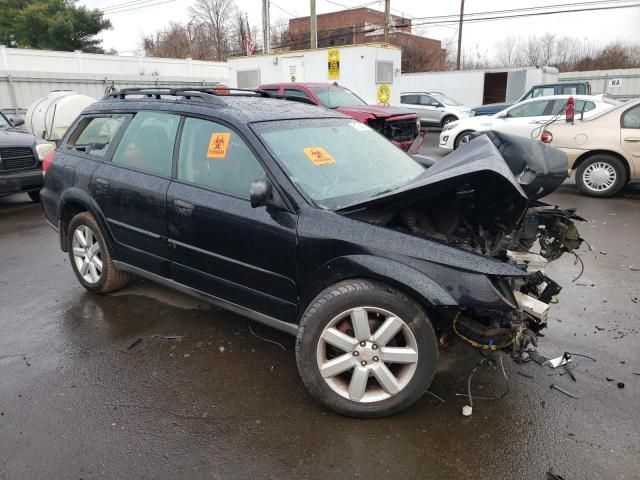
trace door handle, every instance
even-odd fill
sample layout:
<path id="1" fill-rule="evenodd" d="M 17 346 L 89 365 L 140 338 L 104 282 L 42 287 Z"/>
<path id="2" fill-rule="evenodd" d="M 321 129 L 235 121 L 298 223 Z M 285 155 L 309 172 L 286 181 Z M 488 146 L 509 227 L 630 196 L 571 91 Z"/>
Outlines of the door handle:
<path id="1" fill-rule="evenodd" d="M 173 200 L 174 207 L 177 213 L 184 216 L 188 216 L 192 214 L 194 207 L 194 205 L 185 201 L 178 199 Z"/>
<path id="2" fill-rule="evenodd" d="M 625 142 L 632 143 L 640 143 L 640 137 L 628 137 L 624 139 Z"/>
<path id="3" fill-rule="evenodd" d="M 102 178 L 99 177 L 95 180 L 97 188 L 101 190 L 107 190 L 109 187 L 109 182 L 106 180 Z"/>

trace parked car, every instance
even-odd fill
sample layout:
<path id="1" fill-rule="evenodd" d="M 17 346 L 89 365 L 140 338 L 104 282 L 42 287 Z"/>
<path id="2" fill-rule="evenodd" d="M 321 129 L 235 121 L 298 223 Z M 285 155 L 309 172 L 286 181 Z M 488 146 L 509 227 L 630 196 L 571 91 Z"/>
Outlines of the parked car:
<path id="1" fill-rule="evenodd" d="M 332 109 L 345 114 L 374 129 L 390 140 L 401 149 L 408 150 L 420 133 L 420 121 L 415 111 L 394 107 L 369 105 L 352 91 L 335 83 L 274 83 L 261 85 L 258 89 L 285 97 L 303 98 L 309 103 Z"/>
<path id="2" fill-rule="evenodd" d="M 572 124 L 558 122 L 548 125 L 540 137 L 542 141 L 562 150 L 567 154 L 570 169 L 575 171 L 576 184 L 582 193 L 597 197 L 609 197 L 619 192 L 628 181 L 640 180 L 640 100 L 634 100 L 583 121 Z"/>
<path id="3" fill-rule="evenodd" d="M 493 115 L 511 106 L 526 100 L 540 97 L 544 97 L 558 95 L 591 95 L 591 88 L 589 82 L 568 82 L 566 83 L 559 83 L 535 85 L 515 102 L 511 103 L 496 103 L 479 106 L 471 109 L 470 115 L 474 116 Z"/>
<path id="4" fill-rule="evenodd" d="M 29 133 L 17 128 L 23 125 L 24 121 L 16 117 L 7 117 L 0 111 L 0 196 L 4 196 L 19 193 L 26 192 L 34 203 L 39 201 L 39 191 L 43 184 L 41 162 L 45 155 L 56 146 L 52 143 L 44 141 Z"/>
<path id="5" fill-rule="evenodd" d="M 44 162 L 45 184 L 41 194 L 44 215 L 59 233 L 59 241 L 80 284 L 90 292 L 104 293 L 124 288 L 133 273 L 224 307 L 249 318 L 297 336 L 296 359 L 301 378 L 317 401 L 344 415 L 367 417 L 386 416 L 408 407 L 423 395 L 434 376 L 438 354 L 438 335 L 455 334 L 480 348 L 522 352 L 546 324 L 547 308 L 560 287 L 530 263 L 551 261 L 581 245 L 573 212 L 546 206 L 537 199 L 558 186 L 567 176 L 566 157 L 561 152 L 536 141 L 482 136 L 427 170 L 374 131 L 337 111 L 271 98 L 265 92 L 212 95 L 202 91 L 129 89 L 109 95 L 85 109 Z M 514 157 L 503 159 L 495 146 L 502 142 Z M 538 241 L 542 245 L 539 256 L 527 252 Z"/>
<path id="6" fill-rule="evenodd" d="M 470 108 L 440 92 L 403 92 L 401 95 L 401 104 L 416 111 L 420 118 L 421 126 L 438 126 L 442 127 L 451 122 L 459 119 L 468 117 L 470 113 Z"/>
<path id="7" fill-rule="evenodd" d="M 471 117 L 450 123 L 444 127 L 440 135 L 439 144 L 441 148 L 452 150 L 469 141 L 475 133 L 491 130 L 531 138 L 538 138 L 543 129 L 544 124 L 556 118 L 564 121 L 566 103 L 570 95 L 556 95 L 558 96 L 543 97 L 526 100 L 491 116 Z M 597 96 L 573 96 L 575 103 L 575 110 L 580 117 L 588 118 L 601 112 L 612 108 L 621 103 L 602 95 Z"/>

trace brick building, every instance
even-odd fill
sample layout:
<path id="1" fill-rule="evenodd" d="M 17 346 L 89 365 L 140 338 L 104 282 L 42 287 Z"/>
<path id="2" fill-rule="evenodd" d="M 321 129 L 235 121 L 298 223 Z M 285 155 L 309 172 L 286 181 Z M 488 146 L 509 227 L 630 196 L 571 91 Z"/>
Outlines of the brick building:
<path id="1" fill-rule="evenodd" d="M 317 15 L 318 35 L 318 48 L 335 46 L 379 42 L 384 41 L 384 12 L 368 8 L 357 8 L 348 10 Z M 442 47 L 440 41 L 411 34 L 411 20 L 397 15 L 391 15 L 389 43 L 399 46 L 402 51 L 402 71 L 406 73 L 426 71 L 443 70 L 445 66 L 445 51 Z M 309 48 L 310 40 L 310 17 L 301 17 L 289 20 L 289 26 L 290 50 L 297 50 Z"/>

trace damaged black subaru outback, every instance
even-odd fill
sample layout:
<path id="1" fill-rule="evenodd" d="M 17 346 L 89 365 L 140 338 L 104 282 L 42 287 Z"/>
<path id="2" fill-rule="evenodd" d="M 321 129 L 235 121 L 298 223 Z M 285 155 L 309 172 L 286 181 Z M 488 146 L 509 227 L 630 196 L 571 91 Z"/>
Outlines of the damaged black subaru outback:
<path id="1" fill-rule="evenodd" d="M 346 415 L 364 417 L 386 416 L 407 408 L 425 393 L 436 371 L 439 335 L 456 335 L 480 349 L 508 349 L 518 356 L 546 325 L 549 304 L 562 288 L 542 272 L 543 265 L 580 246 L 581 240 L 573 220 L 582 220 L 571 211 L 552 207 L 539 200 L 562 183 L 568 172 L 565 154 L 542 143 L 492 134 L 482 135 L 427 169 L 366 126 L 333 111 L 270 97 L 266 92 L 234 92 L 223 94 L 173 90 L 128 90 L 109 95 L 85 110 L 44 163 L 45 184 L 40 196 L 47 219 L 58 230 L 62 250 L 68 252 L 77 279 L 89 292 L 104 293 L 125 287 L 133 273 L 210 301 L 296 336 L 296 358 L 301 378 L 313 396 L 327 407 Z"/>

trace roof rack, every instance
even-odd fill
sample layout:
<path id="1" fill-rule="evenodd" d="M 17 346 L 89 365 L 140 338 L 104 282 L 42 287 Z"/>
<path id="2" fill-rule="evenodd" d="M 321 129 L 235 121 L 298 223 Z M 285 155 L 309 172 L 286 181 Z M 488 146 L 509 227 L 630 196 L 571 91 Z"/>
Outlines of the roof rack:
<path id="1" fill-rule="evenodd" d="M 128 96 L 143 96 L 149 98 L 160 99 L 167 96 L 184 97 L 187 99 L 196 98 L 206 101 L 218 104 L 227 104 L 218 97 L 231 96 L 258 96 L 268 98 L 280 98 L 280 96 L 272 94 L 264 90 L 254 89 L 232 88 L 220 85 L 218 86 L 199 88 L 183 88 L 159 87 L 149 88 L 143 87 L 127 88 L 117 91 L 111 92 L 104 96 L 103 99 L 124 99 Z"/>

